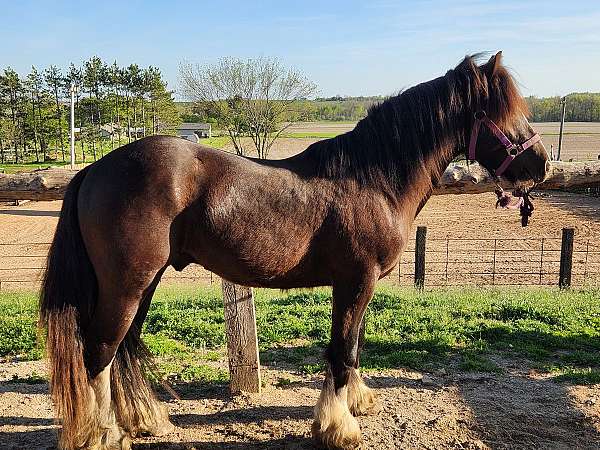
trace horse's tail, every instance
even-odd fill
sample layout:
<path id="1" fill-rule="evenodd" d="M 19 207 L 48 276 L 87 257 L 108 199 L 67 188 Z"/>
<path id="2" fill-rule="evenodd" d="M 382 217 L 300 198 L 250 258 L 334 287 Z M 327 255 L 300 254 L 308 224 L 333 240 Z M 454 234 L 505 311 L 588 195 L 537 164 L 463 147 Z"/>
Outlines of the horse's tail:
<path id="1" fill-rule="evenodd" d="M 79 190 L 89 168 L 85 168 L 76 174 L 69 184 L 65 194 L 56 231 L 49 252 L 40 298 L 40 325 L 46 328 L 46 346 L 49 359 L 50 391 L 58 419 L 63 423 L 59 441 L 60 447 L 66 449 L 78 448 L 86 443 L 82 441 L 96 425 L 92 420 L 93 415 L 87 413 L 94 401 L 94 395 L 89 383 L 87 371 L 84 362 L 84 334 L 86 325 L 97 298 L 97 282 L 95 272 L 87 253 L 79 227 L 77 202 Z"/>

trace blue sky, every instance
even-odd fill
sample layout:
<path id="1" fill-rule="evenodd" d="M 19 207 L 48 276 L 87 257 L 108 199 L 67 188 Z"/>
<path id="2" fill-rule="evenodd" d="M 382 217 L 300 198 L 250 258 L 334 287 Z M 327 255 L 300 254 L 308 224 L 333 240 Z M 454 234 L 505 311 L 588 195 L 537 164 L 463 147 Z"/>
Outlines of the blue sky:
<path id="1" fill-rule="evenodd" d="M 65 68 L 71 61 L 78 63 L 94 55 L 124 65 L 134 62 L 144 66 L 152 64 L 161 68 L 171 88 L 177 89 L 178 64 L 183 60 L 208 64 L 223 56 L 249 57 L 258 56 L 277 56 L 287 65 L 300 69 L 318 85 L 320 96 L 389 94 L 442 74 L 468 53 L 503 50 L 506 64 L 512 68 L 525 93 L 541 96 L 565 94 L 576 91 L 600 91 L 600 1 L 507 0 L 499 1 L 316 1 L 312 0 L 296 1 L 177 1 L 99 0 L 91 2 L 0 0 L 0 67 L 11 66 L 20 73 L 26 73 L 32 64 L 42 68 L 52 63 Z"/>

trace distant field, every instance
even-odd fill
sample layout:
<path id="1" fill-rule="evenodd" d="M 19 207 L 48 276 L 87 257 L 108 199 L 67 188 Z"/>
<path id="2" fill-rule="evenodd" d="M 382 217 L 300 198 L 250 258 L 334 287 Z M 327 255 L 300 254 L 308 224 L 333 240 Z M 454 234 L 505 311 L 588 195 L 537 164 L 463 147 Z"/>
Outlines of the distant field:
<path id="1" fill-rule="evenodd" d="M 596 122 L 589 123 L 585 122 L 569 122 L 565 124 L 561 159 L 566 161 L 570 159 L 577 160 L 596 160 L 600 154 L 600 123 Z M 297 123 L 289 127 L 285 134 L 285 138 L 310 139 L 321 139 L 333 137 L 353 129 L 356 123 L 350 122 L 307 122 L 305 123 Z M 533 123 L 532 126 L 541 134 L 546 148 L 550 152 L 552 146 L 557 151 L 560 126 L 558 122 Z"/>

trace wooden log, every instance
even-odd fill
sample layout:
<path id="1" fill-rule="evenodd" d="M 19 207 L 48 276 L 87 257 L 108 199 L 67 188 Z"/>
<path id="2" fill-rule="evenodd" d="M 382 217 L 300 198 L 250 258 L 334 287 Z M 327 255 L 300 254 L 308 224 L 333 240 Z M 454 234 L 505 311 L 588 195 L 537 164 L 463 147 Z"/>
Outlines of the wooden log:
<path id="1" fill-rule="evenodd" d="M 222 279 L 222 287 L 224 303 L 230 380 L 230 389 L 232 393 L 244 392 L 261 393 L 260 367 L 253 293 L 251 288 L 237 285 Z"/>
<path id="2" fill-rule="evenodd" d="M 468 167 L 456 164 L 448 167 L 445 171 L 439 184 L 432 194 L 475 194 L 487 192 L 493 192 L 496 186 L 496 181 L 484 168 L 477 164 L 473 164 Z M 558 162 L 552 162 L 551 171 L 547 179 L 536 187 L 536 190 L 557 190 L 576 187 L 589 187 L 600 186 L 600 162 Z M 514 187 L 504 179 L 501 184 L 506 190 Z"/>
<path id="3" fill-rule="evenodd" d="M 50 168 L 48 169 L 42 169 L 32 172 L 27 172 L 12 174 L 0 174 L 0 200 L 8 200 L 12 201 L 23 200 L 62 200 L 68 184 L 77 171 L 60 168 Z"/>
<path id="4" fill-rule="evenodd" d="M 0 174 L 0 200 L 58 200 L 62 199 L 68 183 L 76 172 L 62 168 L 40 169 L 29 173 L 7 174 Z M 450 194 L 474 194 L 494 191 L 496 184 L 495 180 L 487 171 L 477 164 L 472 164 L 468 169 L 465 165 L 453 164 L 447 168 L 433 194 L 439 195 Z M 535 188 L 539 190 L 552 190 L 579 187 L 595 187 L 600 186 L 600 161 L 596 162 L 553 162 L 551 172 L 547 180 Z M 504 180 L 502 184 L 506 190 L 514 186 Z"/>

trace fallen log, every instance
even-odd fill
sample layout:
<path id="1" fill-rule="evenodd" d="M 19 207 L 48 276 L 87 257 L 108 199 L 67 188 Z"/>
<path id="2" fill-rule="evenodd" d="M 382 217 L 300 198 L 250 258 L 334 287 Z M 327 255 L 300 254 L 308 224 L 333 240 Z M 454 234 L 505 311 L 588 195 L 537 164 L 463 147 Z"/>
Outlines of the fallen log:
<path id="1" fill-rule="evenodd" d="M 60 168 L 49 168 L 34 171 L 11 174 L 0 174 L 0 200 L 4 201 L 23 200 L 59 200 L 63 198 L 68 184 L 77 171 Z"/>
<path id="2" fill-rule="evenodd" d="M 451 165 L 445 171 L 439 184 L 434 191 L 434 194 L 442 195 L 447 194 L 474 194 L 494 191 L 496 187 L 496 180 L 484 168 L 477 164 L 473 164 L 468 167 L 464 165 Z M 570 188 L 600 187 L 600 162 L 568 162 L 554 161 L 551 166 L 551 170 L 547 179 L 536 187 L 536 190 L 562 190 Z M 504 180 L 500 183 L 505 190 L 509 190 L 515 186 Z"/>
<path id="3" fill-rule="evenodd" d="M 62 168 L 39 169 L 33 172 L 12 174 L 0 174 L 0 200 L 59 200 L 63 198 L 67 185 L 76 172 Z M 434 195 L 455 194 L 474 194 L 494 191 L 496 184 L 495 179 L 487 171 L 477 164 L 473 164 L 468 167 L 456 164 L 448 167 L 434 191 Z M 600 162 L 553 162 L 551 172 L 547 180 L 540 184 L 535 190 L 558 190 L 570 188 L 600 187 Z M 507 190 L 514 186 L 504 180 L 501 185 Z"/>

